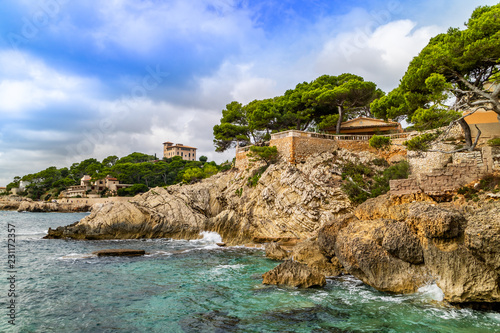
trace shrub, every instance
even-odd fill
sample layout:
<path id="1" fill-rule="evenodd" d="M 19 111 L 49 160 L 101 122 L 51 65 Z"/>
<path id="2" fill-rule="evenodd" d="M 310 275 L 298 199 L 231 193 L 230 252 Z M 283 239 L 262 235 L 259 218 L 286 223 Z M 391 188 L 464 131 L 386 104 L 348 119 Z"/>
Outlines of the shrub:
<path id="1" fill-rule="evenodd" d="M 370 147 L 372 147 L 378 149 L 385 150 L 389 148 L 391 144 L 391 140 L 390 138 L 385 136 L 374 135 L 370 138 L 369 143 Z"/>
<path id="2" fill-rule="evenodd" d="M 371 161 L 372 164 L 376 166 L 384 167 L 388 167 L 389 165 L 389 163 L 383 158 L 378 158 L 380 159 L 375 159 Z"/>
<path id="3" fill-rule="evenodd" d="M 271 147 L 267 146 L 251 146 L 250 149 L 250 153 L 247 155 L 251 158 L 250 161 L 263 161 L 268 165 L 272 164 L 276 162 L 278 158 L 278 153 L 276 145 Z"/>
<path id="4" fill-rule="evenodd" d="M 439 132 L 435 132 L 433 133 L 426 133 L 413 138 L 404 142 L 405 143 L 402 144 L 406 146 L 408 150 L 417 151 L 423 151 L 428 149 L 429 148 L 429 144 L 439 136 Z"/>
<path id="5" fill-rule="evenodd" d="M 248 178 L 247 184 L 249 187 L 253 187 L 257 185 L 263 173 L 264 173 L 268 166 L 266 165 L 267 166 L 260 167 L 252 176 Z"/>
<path id="6" fill-rule="evenodd" d="M 500 146 L 500 138 L 494 138 L 492 139 L 491 139 L 486 143 L 490 146 Z"/>
<path id="7" fill-rule="evenodd" d="M 348 163 L 344 166 L 342 176 L 345 181 L 342 187 L 353 203 L 359 204 L 371 198 L 387 193 L 390 189 L 389 182 L 393 179 L 404 179 L 408 178 L 409 172 L 409 163 L 406 161 L 402 161 L 397 164 L 387 168 L 382 172 L 376 175 L 374 171 L 368 167 L 361 164 L 352 163 Z M 369 176 L 373 176 L 372 180 Z"/>

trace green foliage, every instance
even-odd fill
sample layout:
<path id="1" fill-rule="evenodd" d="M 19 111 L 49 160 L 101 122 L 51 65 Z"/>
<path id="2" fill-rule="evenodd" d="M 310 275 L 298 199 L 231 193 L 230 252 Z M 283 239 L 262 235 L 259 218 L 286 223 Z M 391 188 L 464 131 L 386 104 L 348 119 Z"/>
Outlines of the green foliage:
<path id="1" fill-rule="evenodd" d="M 490 146 L 500 146 L 500 138 L 495 138 L 488 140 L 487 144 Z"/>
<path id="2" fill-rule="evenodd" d="M 389 181 L 392 179 L 404 179 L 408 178 L 409 172 L 409 165 L 407 161 L 402 161 L 397 164 L 386 168 L 383 172 L 379 173 L 367 166 L 357 163 L 346 163 L 343 168 L 342 178 L 344 179 L 344 183 L 342 187 L 353 203 L 359 204 L 369 199 L 386 193 L 390 190 Z"/>
<path id="3" fill-rule="evenodd" d="M 247 155 L 250 157 L 250 161 L 261 161 L 265 162 L 267 166 L 274 163 L 278 160 L 278 152 L 277 147 L 273 146 L 272 147 L 266 146 L 251 146 L 250 149 L 250 153 Z"/>
<path id="4" fill-rule="evenodd" d="M 384 167 L 388 167 L 389 165 L 389 164 L 386 159 L 382 158 L 378 158 L 371 161 L 372 164 L 376 166 Z"/>
<path id="5" fill-rule="evenodd" d="M 199 157 L 199 161 L 204 163 L 207 162 L 208 158 L 207 156 L 203 156 L 203 155 Z"/>
<path id="6" fill-rule="evenodd" d="M 411 139 L 404 142 L 405 143 L 402 144 L 406 146 L 408 150 L 417 151 L 424 151 L 428 149 L 429 148 L 429 144 L 436 139 L 439 135 L 440 134 L 436 132 L 434 133 L 426 133 L 415 137 Z"/>
<path id="7" fill-rule="evenodd" d="M 117 191 L 119 196 L 134 196 L 140 193 L 144 193 L 148 191 L 150 189 L 144 184 L 135 184 L 130 187 L 125 188 L 121 188 Z"/>
<path id="8" fill-rule="evenodd" d="M 247 185 L 250 187 L 255 187 L 258 183 L 262 175 L 267 169 L 268 166 L 266 165 L 267 166 L 260 167 L 252 176 L 248 178 Z"/>
<path id="9" fill-rule="evenodd" d="M 447 125 L 451 122 L 460 118 L 461 114 L 456 111 L 439 107 L 435 105 L 428 108 L 418 108 L 413 114 L 411 121 L 414 125 L 413 126 L 414 129 L 420 131 L 430 129 L 434 129 L 442 127 Z"/>
<path id="10" fill-rule="evenodd" d="M 236 195 L 239 195 L 237 196 L 241 197 L 243 192 L 243 188 L 240 188 L 235 191 Z"/>
<path id="11" fill-rule="evenodd" d="M 391 144 L 391 140 L 389 137 L 383 136 L 374 135 L 370 138 L 369 143 L 370 147 L 383 150 L 389 149 L 389 148 Z"/>

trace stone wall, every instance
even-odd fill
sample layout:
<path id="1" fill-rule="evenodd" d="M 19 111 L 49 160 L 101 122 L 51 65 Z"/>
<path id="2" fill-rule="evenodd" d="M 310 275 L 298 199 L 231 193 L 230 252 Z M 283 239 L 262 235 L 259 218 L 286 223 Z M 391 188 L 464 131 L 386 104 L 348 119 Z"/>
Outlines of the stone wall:
<path id="1" fill-rule="evenodd" d="M 410 165 L 419 165 L 419 171 L 428 170 L 427 165 L 438 166 L 426 172 L 420 172 L 417 176 L 412 173 L 412 177 L 408 179 L 398 180 L 390 180 L 391 195 L 402 195 L 422 192 L 431 195 L 438 195 L 454 191 L 461 187 L 474 181 L 491 172 L 500 171 L 500 148 L 492 147 L 486 147 L 479 151 L 454 153 L 449 155 L 445 154 L 448 164 L 440 167 L 442 157 L 433 155 L 426 155 L 427 161 L 420 157 L 409 156 Z"/>
<path id="2" fill-rule="evenodd" d="M 303 162 L 310 156 L 315 153 L 332 152 L 338 148 L 337 141 L 314 137 L 296 137 L 295 136 L 270 140 L 270 146 L 276 146 L 280 155 L 291 163 L 298 163 Z"/>

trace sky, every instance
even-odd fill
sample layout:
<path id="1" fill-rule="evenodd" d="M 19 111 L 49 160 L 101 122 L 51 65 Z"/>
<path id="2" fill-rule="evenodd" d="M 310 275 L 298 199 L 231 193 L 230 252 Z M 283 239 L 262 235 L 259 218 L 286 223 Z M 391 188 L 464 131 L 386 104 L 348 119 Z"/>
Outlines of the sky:
<path id="1" fill-rule="evenodd" d="M 0 186 L 6 186 L 15 177 L 37 172 L 51 166 L 65 167 L 88 158 L 101 160 L 110 155 L 125 156 L 133 152 L 162 156 L 162 142 L 170 141 L 196 147 L 198 156 L 204 155 L 219 163 L 234 158 L 234 150 L 223 153 L 214 152 L 212 129 L 220 120 L 225 105 L 235 100 L 244 104 L 253 100 L 279 96 L 300 82 L 311 81 L 324 74 L 337 75 L 348 72 L 362 76 L 387 92 L 396 87 L 411 60 L 428 42 L 430 38 L 452 27 L 462 28 L 476 6 L 493 5 L 498 1 L 476 0 L 369 0 L 302 0 L 106 0 L 2 0 L 0 15 Z"/>

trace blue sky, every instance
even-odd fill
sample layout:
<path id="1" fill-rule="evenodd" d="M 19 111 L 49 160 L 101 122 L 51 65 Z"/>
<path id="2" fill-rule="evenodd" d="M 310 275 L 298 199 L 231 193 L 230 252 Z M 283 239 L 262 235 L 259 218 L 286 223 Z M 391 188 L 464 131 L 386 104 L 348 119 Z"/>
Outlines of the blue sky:
<path id="1" fill-rule="evenodd" d="M 498 3 L 485 0 L 364 1 L 288 0 L 275 1 L 197 0 L 113 0 L 105 1 L 83 0 L 3 0 L 0 17 L 0 186 L 4 186 L 16 176 L 36 172 L 51 166 L 63 167 L 90 157 L 102 159 L 110 155 L 124 156 L 135 151 L 161 156 L 163 141 L 171 141 L 198 147 L 198 153 L 218 162 L 233 158 L 234 152 L 214 153 L 212 127 L 217 123 L 226 104 L 234 100 L 244 103 L 279 95 L 303 81 L 310 81 L 323 74 L 337 75 L 348 71 L 375 82 L 385 91 L 393 90 L 404 73 L 410 60 L 427 44 L 429 38 L 452 27 L 463 27 L 475 7 Z"/>

